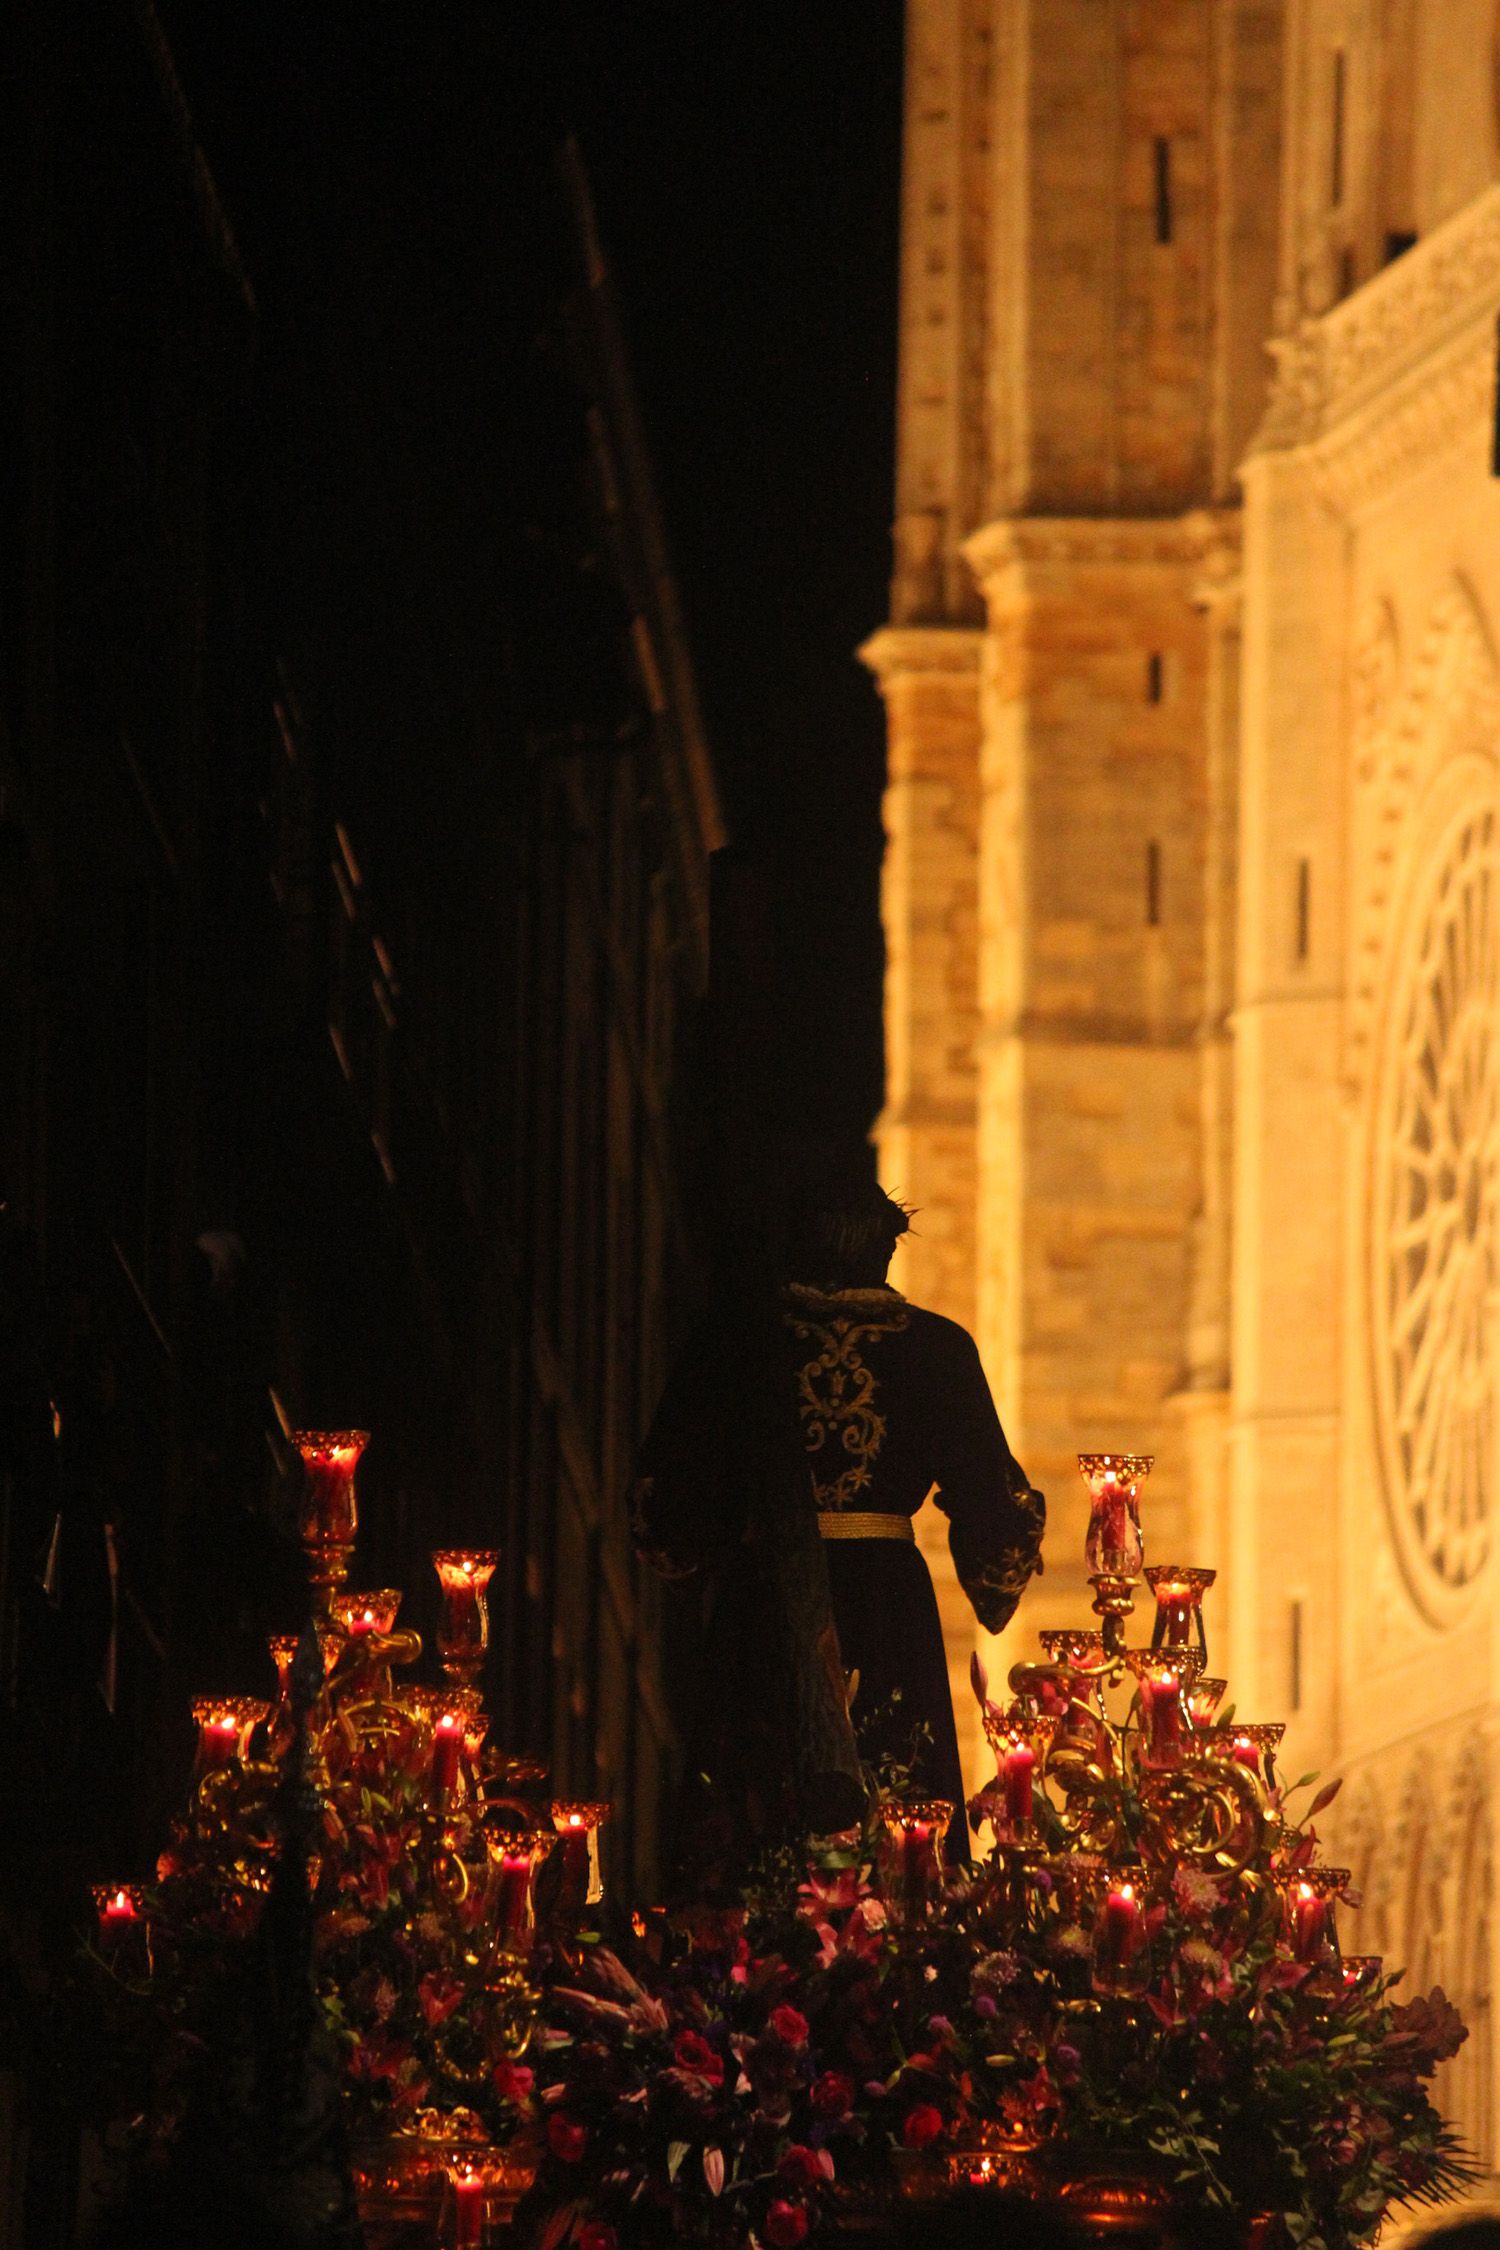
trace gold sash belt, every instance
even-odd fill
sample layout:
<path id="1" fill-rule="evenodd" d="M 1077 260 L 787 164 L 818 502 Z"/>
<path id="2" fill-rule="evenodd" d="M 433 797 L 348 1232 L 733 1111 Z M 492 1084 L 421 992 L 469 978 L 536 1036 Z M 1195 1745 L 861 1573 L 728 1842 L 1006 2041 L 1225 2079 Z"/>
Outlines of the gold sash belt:
<path id="1" fill-rule="evenodd" d="M 862 1539 L 893 1539 L 915 1544 L 915 1534 L 910 1517 L 886 1512 L 866 1512 L 847 1510 L 819 1510 L 817 1520 L 821 1537 L 831 1540 Z"/>

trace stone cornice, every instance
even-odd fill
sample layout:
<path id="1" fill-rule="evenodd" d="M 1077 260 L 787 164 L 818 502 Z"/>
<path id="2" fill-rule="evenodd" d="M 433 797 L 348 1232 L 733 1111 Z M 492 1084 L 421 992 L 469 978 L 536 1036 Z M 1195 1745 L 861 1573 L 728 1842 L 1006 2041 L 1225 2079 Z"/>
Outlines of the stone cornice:
<path id="1" fill-rule="evenodd" d="M 1333 509 L 1348 516 L 1447 450 L 1457 439 L 1472 442 L 1487 467 L 1495 384 L 1495 349 L 1490 316 L 1475 333 L 1445 350 L 1435 366 L 1423 366 L 1407 377 L 1392 398 L 1368 397 L 1357 413 L 1326 435 L 1306 453 L 1318 490 Z"/>
<path id="2" fill-rule="evenodd" d="M 915 675 L 977 678 L 984 635 L 980 627 L 889 626 L 878 629 L 855 653 L 874 676 L 882 693 L 886 693 L 896 680 Z"/>
<path id="3" fill-rule="evenodd" d="M 1314 445 L 1372 401 L 1399 388 L 1412 376 L 1430 377 L 1455 348 L 1470 344 L 1476 325 L 1490 332 L 1500 300 L 1500 184 L 1495 184 L 1327 314 L 1305 322 L 1270 347 L 1277 365 L 1270 404 L 1251 454 Z"/>
<path id="4" fill-rule="evenodd" d="M 1201 508 L 1170 516 L 1022 516 L 999 519 L 979 529 L 965 542 L 964 554 L 981 585 L 987 589 L 1013 572 L 1028 575 L 1051 568 L 1160 568 L 1200 572 L 1210 554 L 1238 555 L 1239 510 Z"/>

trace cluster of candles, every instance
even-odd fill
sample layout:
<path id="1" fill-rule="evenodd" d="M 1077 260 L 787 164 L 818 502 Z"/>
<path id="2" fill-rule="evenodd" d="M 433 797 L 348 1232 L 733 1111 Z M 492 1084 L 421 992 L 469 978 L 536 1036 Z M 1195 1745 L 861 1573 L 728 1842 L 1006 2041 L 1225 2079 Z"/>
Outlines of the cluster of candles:
<path id="1" fill-rule="evenodd" d="M 550 1860 L 546 1913 L 552 1931 L 565 1936 L 600 1895 L 597 1837 L 611 1810 L 607 1802 L 536 1800 L 542 1768 L 485 1751 L 489 1722 L 476 1684 L 490 1643 L 487 1592 L 499 1558 L 492 1549 L 441 1549 L 432 1556 L 442 1604 L 437 1646 L 444 1684 L 393 1686 L 392 1666 L 412 1663 L 422 1652 L 418 1635 L 398 1630 L 399 1590 L 345 1591 L 358 1522 L 353 1479 L 367 1439 L 361 1432 L 303 1432 L 294 1437 L 303 1465 L 301 1525 L 324 1677 L 309 1716 L 310 1767 L 321 1787 L 336 1788 L 341 1761 L 363 1726 L 378 1734 L 399 1727 L 416 1746 L 435 1852 L 461 1832 L 477 1841 L 485 1879 L 464 1907 L 466 1925 L 480 1921 L 496 1955 L 523 1959 L 536 1926 L 536 1873 Z M 274 1701 L 236 1695 L 199 1698 L 191 1707 L 198 1733 L 191 1782 L 192 1824 L 238 1881 L 265 1888 L 272 1846 L 246 1842 L 266 1835 L 265 1810 L 295 1731 L 291 1689 L 300 1636 L 277 1633 L 268 1644 L 278 1686 Z M 151 1975 L 151 1894 L 141 1884 L 113 1883 L 95 1888 L 100 1951 L 120 1975 L 137 1979 Z M 469 2189 L 454 2179 L 460 2230 Z"/>
<path id="2" fill-rule="evenodd" d="M 1036 1864 L 1069 1896 L 1076 1919 L 1092 1923 L 1091 1987 L 1099 1995 L 1138 1996 L 1150 1982 L 1150 1908 L 1179 1861 L 1147 1833 L 1144 1859 L 1090 1847 L 1087 1815 L 1069 1850 L 1058 1852 L 1050 1799 L 1039 1803 L 1042 1782 L 1083 1790 L 1080 1805 L 1136 1771 L 1138 1790 L 1175 1789 L 1183 1802 L 1221 1802 L 1229 1845 L 1218 1867 L 1246 1864 L 1270 1828 L 1270 1876 L 1280 1897 L 1282 1942 L 1291 1956 L 1356 1984 L 1379 1968 L 1373 1960 L 1340 1960 L 1333 1903 L 1348 1884 L 1347 1870 L 1281 1864 L 1276 1837 L 1279 1800 L 1275 1756 L 1285 1729 L 1279 1724 L 1218 1719 L 1226 1681 L 1205 1676 L 1208 1653 L 1202 1606 L 1216 1572 L 1173 1564 L 1145 1567 L 1137 1488 L 1152 1464 L 1146 1456 L 1100 1454 L 1079 1456 L 1092 1501 L 1086 1552 L 1104 1629 L 1043 1631 L 1044 1662 L 1013 1667 L 1014 1702 L 1003 1708 L 990 1704 L 981 1666 L 974 1677 L 997 1767 L 983 1804 L 1003 1864 L 1018 1874 Z M 887 1891 L 907 1921 L 929 1912 L 940 1870 L 932 1816 L 951 1809 L 922 1804 L 883 1808 L 892 1859 Z M 1148 1648 L 1123 1649 L 1121 1631 L 1142 1578 L 1156 1605 Z M 1125 1727 L 1115 1726 L 1104 1712 L 1103 1689 L 1124 1678 L 1134 1682 L 1134 1705 Z"/>

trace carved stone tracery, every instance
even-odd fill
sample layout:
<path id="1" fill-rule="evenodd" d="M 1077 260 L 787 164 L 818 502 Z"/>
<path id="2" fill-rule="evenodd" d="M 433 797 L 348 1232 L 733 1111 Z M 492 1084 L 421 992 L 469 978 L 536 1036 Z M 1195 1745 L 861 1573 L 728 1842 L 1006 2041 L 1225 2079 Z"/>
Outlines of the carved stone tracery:
<path id="1" fill-rule="evenodd" d="M 1347 1063 L 1353 1089 L 1366 1095 L 1370 1157 L 1367 1324 L 1375 1421 L 1392 1534 L 1409 1594 L 1430 1623 L 1452 1623 L 1489 1557 L 1495 1441 L 1491 1319 L 1500 1219 L 1500 685 L 1484 625 L 1470 591 L 1455 578 L 1436 604 L 1404 692 L 1397 696 L 1398 646 L 1391 607 L 1379 603 L 1357 649 L 1353 676 L 1355 873 Z"/>

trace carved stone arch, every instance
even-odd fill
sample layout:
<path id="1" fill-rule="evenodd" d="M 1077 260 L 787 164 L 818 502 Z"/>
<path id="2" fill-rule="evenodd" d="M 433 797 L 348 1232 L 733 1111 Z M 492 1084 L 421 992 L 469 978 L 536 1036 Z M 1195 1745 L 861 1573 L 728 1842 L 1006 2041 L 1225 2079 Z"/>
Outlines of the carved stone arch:
<path id="1" fill-rule="evenodd" d="M 1470 748 L 1493 761 L 1500 757 L 1500 658 L 1478 599 L 1465 576 L 1456 572 L 1447 580 L 1428 615 L 1415 655 L 1401 678 L 1401 640 L 1393 605 L 1383 594 L 1370 605 L 1351 655 L 1351 716 L 1354 733 L 1355 802 L 1352 808 L 1353 871 L 1347 1071 L 1360 1087 L 1367 1081 L 1383 976 L 1389 962 L 1392 906 L 1403 869 L 1403 847 L 1413 812 L 1432 778 L 1450 758 Z"/>
<path id="2" fill-rule="evenodd" d="M 1473 590 L 1455 575 L 1436 601 L 1390 723 L 1376 732 L 1354 822 L 1353 918 L 1357 970 L 1351 981 L 1351 1062 L 1363 1102 L 1366 1156 L 1365 1335 L 1380 1478 L 1404 1589 L 1429 1625 L 1451 1626 L 1476 1599 L 1488 1563 L 1496 1479 L 1494 1301 L 1500 1250 L 1500 666 Z"/>
<path id="3" fill-rule="evenodd" d="M 1379 1926 L 1382 1941 L 1369 1947 L 1384 1954 L 1388 1969 L 1406 1971 L 1405 1991 L 1415 1990 L 1416 1965 L 1412 1957 L 1418 1919 L 1417 1903 L 1425 1885 L 1429 1841 L 1439 1805 L 1433 1787 L 1432 1758 L 1425 1750 L 1418 1750 L 1398 1769 L 1386 1769 L 1395 1784 L 1392 1800 L 1393 1814 L 1373 1858 L 1370 1900 L 1372 1925 Z"/>
<path id="4" fill-rule="evenodd" d="M 1400 674 L 1401 652 L 1399 628 L 1393 603 L 1384 593 L 1370 603 L 1354 638 L 1350 667 L 1350 710 L 1356 780 L 1366 784 L 1376 773 L 1382 737 L 1394 718 Z"/>
<path id="5" fill-rule="evenodd" d="M 1458 2056 L 1439 2073 L 1438 2094 L 1443 2111 L 1459 2126 L 1487 2167 L 1495 2146 L 1493 2001 L 1491 1979 L 1494 1873 L 1492 1751 L 1482 1734 L 1468 1736 L 1456 1766 L 1449 1821 L 1450 1847 L 1448 1878 L 1451 1940 L 1447 1965 L 1450 1995 L 1469 2027 L 1469 2037 Z"/>
<path id="6" fill-rule="evenodd" d="M 1361 1902 L 1351 1917 L 1347 1949 L 1364 1953 L 1385 1954 L 1390 1942 L 1388 1905 L 1393 1891 L 1389 1878 L 1390 1836 L 1381 1790 L 1375 1776 L 1367 1771 L 1351 1786 L 1349 1804 L 1338 1824 L 1337 1854 L 1350 1866 L 1353 1890 Z"/>
<path id="7" fill-rule="evenodd" d="M 1406 1972 L 1405 1994 L 1424 1992 L 1443 1979 L 1447 1931 L 1445 1883 L 1448 1861 L 1444 1792 L 1433 1783 L 1431 1756 L 1420 1754 L 1414 1759 L 1408 1782 L 1401 1863 L 1400 1962 Z"/>

